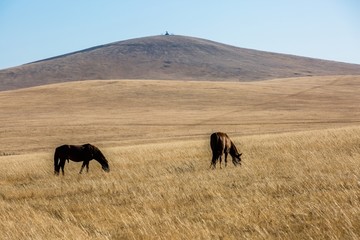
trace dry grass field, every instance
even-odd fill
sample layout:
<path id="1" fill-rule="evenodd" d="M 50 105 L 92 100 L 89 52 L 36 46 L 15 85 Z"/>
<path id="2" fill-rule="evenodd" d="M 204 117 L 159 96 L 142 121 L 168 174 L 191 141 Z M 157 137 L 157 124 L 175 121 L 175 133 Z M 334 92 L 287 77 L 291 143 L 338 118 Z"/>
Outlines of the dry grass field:
<path id="1" fill-rule="evenodd" d="M 360 76 L 338 77 L 320 77 L 276 80 L 252 83 L 193 82 L 171 81 L 91 81 L 57 84 L 0 93 L 0 239 L 360 239 L 360 111 Z M 65 164 L 65 176 L 53 176 L 53 153 L 56 146 L 66 143 L 80 144 L 91 142 L 100 148 L 108 159 L 111 167 L 110 173 L 103 172 L 97 162 L 90 162 L 90 173 L 78 175 L 81 164 L 72 162 Z M 209 144 L 209 133 L 220 130 L 227 132 L 244 155 L 242 167 L 235 167 L 230 163 L 227 168 L 209 170 L 211 155 Z"/>

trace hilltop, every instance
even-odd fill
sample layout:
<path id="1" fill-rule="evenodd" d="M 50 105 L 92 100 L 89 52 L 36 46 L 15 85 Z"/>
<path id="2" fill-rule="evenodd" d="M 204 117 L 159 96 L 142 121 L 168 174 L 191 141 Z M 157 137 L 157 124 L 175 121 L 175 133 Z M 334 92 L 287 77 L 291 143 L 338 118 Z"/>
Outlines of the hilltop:
<path id="1" fill-rule="evenodd" d="M 154 36 L 127 40 L 94 47 L 79 51 L 11 68 L 0 70 L 0 90 L 7 90 L 70 81 L 100 79 L 151 79 L 186 80 L 244 81 L 265 80 L 279 78 L 310 76 L 339 75 L 360 75 L 360 65 L 343 63 L 261 51 L 241 48 L 193 37 L 169 35 L 171 36 Z"/>

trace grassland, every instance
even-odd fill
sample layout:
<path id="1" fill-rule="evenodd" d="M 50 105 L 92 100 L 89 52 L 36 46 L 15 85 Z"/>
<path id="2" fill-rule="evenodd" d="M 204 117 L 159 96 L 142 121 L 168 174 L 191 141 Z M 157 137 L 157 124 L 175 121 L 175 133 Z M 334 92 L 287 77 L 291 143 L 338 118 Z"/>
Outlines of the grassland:
<path id="1" fill-rule="evenodd" d="M 346 76 L 276 80 L 254 83 L 223 83 L 167 81 L 91 81 L 52 85 L 0 93 L 0 107 L 2 115 L 0 122 L 0 239 L 242 239 L 360 239 L 360 156 L 359 93 L 360 77 Z M 79 144 L 89 142 L 99 146 L 110 161 L 111 173 L 104 173 L 96 162 L 91 162 L 89 174 L 77 175 L 81 165 L 73 162 L 65 165 L 65 177 L 53 177 L 53 151 L 56 146 L 65 143 Z M 225 169 L 209 170 L 211 154 L 208 141 L 209 133 L 218 130 L 227 131 L 244 155 L 242 167 L 229 166 Z"/>

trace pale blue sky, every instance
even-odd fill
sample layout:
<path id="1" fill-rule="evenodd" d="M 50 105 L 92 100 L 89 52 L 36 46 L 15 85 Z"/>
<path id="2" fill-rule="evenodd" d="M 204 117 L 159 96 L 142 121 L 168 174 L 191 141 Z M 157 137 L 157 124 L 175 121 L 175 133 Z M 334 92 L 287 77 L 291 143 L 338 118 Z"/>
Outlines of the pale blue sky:
<path id="1" fill-rule="evenodd" d="M 360 64 L 360 0 L 224 0 L 220 1 L 204 0 L 100 0 L 0 0 L 0 69 L 19 65 L 103 44 L 135 38 L 163 34 L 166 30 L 173 34 L 198 37 L 241 47 L 280 53 L 284 53 Z"/>

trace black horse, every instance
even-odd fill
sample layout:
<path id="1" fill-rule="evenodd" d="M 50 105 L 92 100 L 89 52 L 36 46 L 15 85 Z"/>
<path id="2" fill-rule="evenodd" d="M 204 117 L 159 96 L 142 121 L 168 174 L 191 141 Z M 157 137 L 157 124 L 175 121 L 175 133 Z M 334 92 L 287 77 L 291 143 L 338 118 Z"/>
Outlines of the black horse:
<path id="1" fill-rule="evenodd" d="M 89 163 L 93 158 L 100 163 L 104 171 L 109 172 L 110 170 L 108 163 L 105 157 L 102 153 L 96 146 L 89 144 L 85 144 L 83 145 L 63 145 L 56 148 L 54 155 L 54 171 L 55 175 L 59 175 L 60 169 L 61 168 L 63 176 L 64 174 L 64 168 L 66 160 L 71 160 L 77 162 L 83 162 L 79 173 L 81 174 L 85 165 L 88 173 L 89 167 Z"/>

